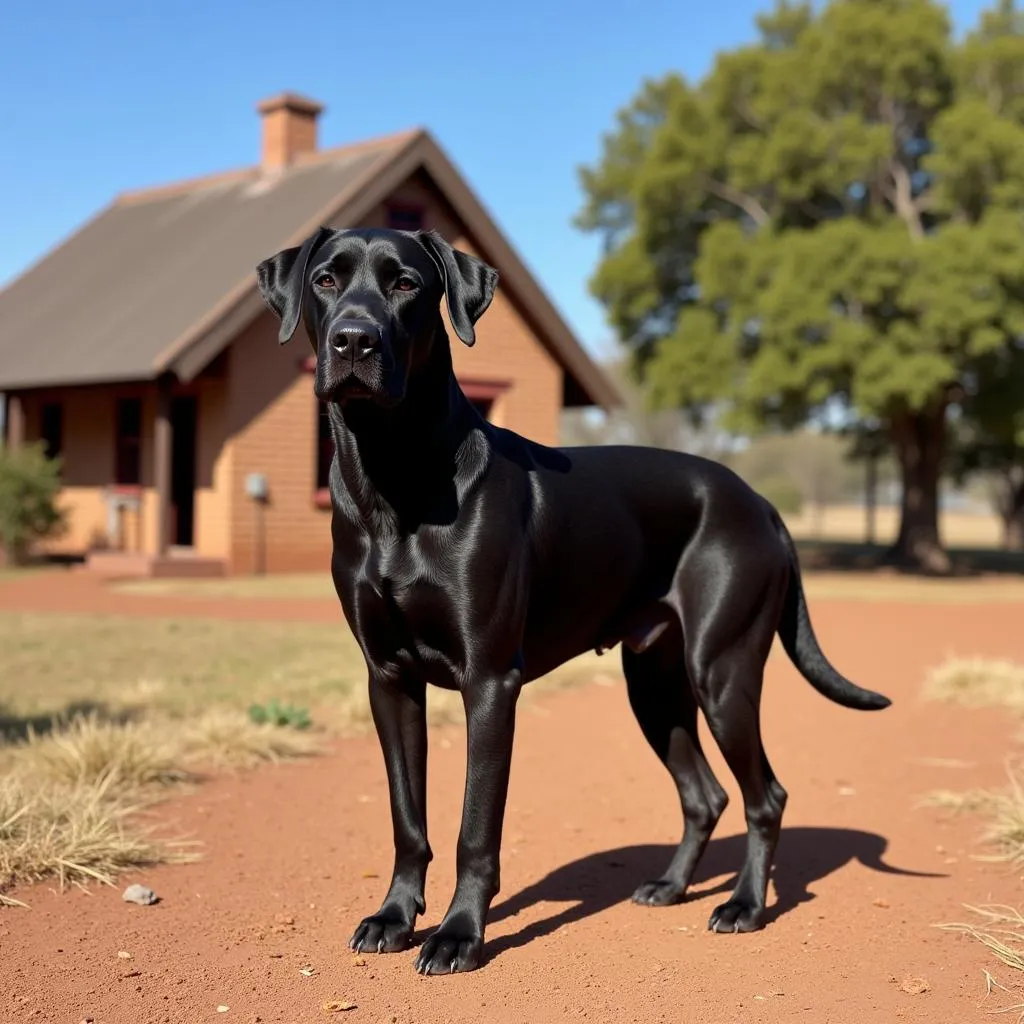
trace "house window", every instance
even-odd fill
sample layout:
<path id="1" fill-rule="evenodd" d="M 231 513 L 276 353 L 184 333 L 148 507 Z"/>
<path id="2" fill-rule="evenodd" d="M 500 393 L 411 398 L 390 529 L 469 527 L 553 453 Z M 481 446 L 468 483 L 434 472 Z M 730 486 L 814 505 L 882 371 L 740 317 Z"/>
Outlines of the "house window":
<path id="1" fill-rule="evenodd" d="M 61 456 L 63 451 L 63 408 L 61 403 L 51 403 L 43 404 L 41 411 L 40 436 L 44 444 L 46 457 L 50 459 L 55 459 Z"/>
<path id="2" fill-rule="evenodd" d="M 326 492 L 329 486 L 329 475 L 334 453 L 334 445 L 329 422 L 326 405 L 322 402 L 318 402 L 318 411 L 317 446 L 316 451 L 317 465 L 316 488 L 318 492 Z"/>
<path id="3" fill-rule="evenodd" d="M 400 230 L 414 232 L 422 229 L 424 221 L 424 210 L 420 207 L 409 205 L 389 204 L 387 208 L 387 227 L 394 230 Z"/>
<path id="4" fill-rule="evenodd" d="M 139 485 L 141 481 L 141 431 L 142 417 L 141 400 L 137 398 L 119 399 L 116 406 L 115 463 L 115 483 L 119 485 Z"/>

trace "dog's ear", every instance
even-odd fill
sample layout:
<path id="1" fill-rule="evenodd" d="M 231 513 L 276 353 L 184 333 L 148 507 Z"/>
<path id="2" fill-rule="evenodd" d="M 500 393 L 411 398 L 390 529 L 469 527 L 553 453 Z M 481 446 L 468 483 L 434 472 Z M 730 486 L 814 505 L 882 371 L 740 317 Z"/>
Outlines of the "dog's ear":
<path id="1" fill-rule="evenodd" d="M 460 340 L 468 346 L 475 344 L 474 325 L 491 303 L 498 280 L 498 272 L 479 258 L 455 249 L 435 231 L 419 231 L 417 237 L 437 267 L 443 283 L 448 313 L 453 327 Z"/>
<path id="2" fill-rule="evenodd" d="M 299 247 L 288 248 L 261 262 L 256 269 L 258 286 L 264 301 L 280 320 L 279 343 L 284 344 L 291 339 L 297 327 L 301 314 L 305 275 L 310 258 L 330 231 L 326 228 L 321 227 Z"/>

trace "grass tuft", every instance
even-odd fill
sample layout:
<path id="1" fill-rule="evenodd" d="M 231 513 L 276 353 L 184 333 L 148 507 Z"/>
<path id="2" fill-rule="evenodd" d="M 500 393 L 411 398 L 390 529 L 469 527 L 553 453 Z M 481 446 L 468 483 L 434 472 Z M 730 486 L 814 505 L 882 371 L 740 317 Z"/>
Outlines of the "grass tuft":
<path id="1" fill-rule="evenodd" d="M 154 836 L 141 820 L 144 811 L 167 794 L 169 788 L 195 778 L 188 766 L 196 764 L 236 768 L 312 755 L 320 748 L 315 735 L 251 722 L 244 712 L 234 710 L 211 710 L 192 721 L 164 717 L 142 722 L 107 722 L 92 713 L 55 724 L 45 735 L 30 731 L 27 741 L 2 751 L 6 774 L 0 781 L 0 904 L 25 905 L 4 892 L 13 887 L 56 877 L 60 887 L 94 881 L 112 885 L 119 872 L 158 864 L 194 860 L 197 855 L 184 844 Z"/>
<path id="2" fill-rule="evenodd" d="M 192 724 L 182 727 L 178 741 L 181 759 L 189 763 L 199 763 L 222 768 L 247 768 L 266 762 L 276 762 L 310 756 L 320 752 L 322 746 L 316 736 L 307 731 L 254 722 L 243 713 L 230 709 L 209 710 Z"/>
<path id="3" fill-rule="evenodd" d="M 0 780 L 0 903 L 25 905 L 4 894 L 13 884 L 27 884 L 54 877 L 61 887 L 95 881 L 112 885 L 118 872 L 155 864 L 195 859 L 183 844 L 155 839 L 149 830 L 140 827 L 137 818 L 148 802 L 141 793 L 127 793 L 119 786 L 114 772 L 98 780 L 69 783 L 36 778 L 22 765 Z"/>
<path id="4" fill-rule="evenodd" d="M 976 657 L 967 659 L 951 659 L 931 671 L 926 681 L 924 694 L 927 698 L 972 707 L 997 706 L 1024 712 L 1024 666 L 1013 662 Z"/>
<path id="5" fill-rule="evenodd" d="M 965 904 L 965 908 L 981 920 L 974 922 L 959 922 L 945 923 L 935 926 L 943 930 L 963 934 L 981 943 L 1005 966 L 1024 973 L 1024 916 L 1017 908 L 996 904 L 975 907 Z"/>

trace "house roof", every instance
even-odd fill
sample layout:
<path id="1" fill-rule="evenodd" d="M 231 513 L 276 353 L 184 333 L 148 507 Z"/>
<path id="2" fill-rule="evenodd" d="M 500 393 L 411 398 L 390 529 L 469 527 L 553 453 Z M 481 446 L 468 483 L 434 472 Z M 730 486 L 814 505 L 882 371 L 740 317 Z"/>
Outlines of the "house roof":
<path id="1" fill-rule="evenodd" d="M 357 224 L 416 171 L 424 170 L 444 194 L 483 256 L 500 271 L 500 286 L 525 310 L 543 344 L 565 369 L 565 404 L 613 406 L 621 402 L 616 390 L 585 351 L 455 168 L 426 132 L 416 131 L 343 148 L 305 154 L 276 174 L 256 167 L 120 196 L 0 293 L 0 390 L 153 379 L 169 371 L 186 381 L 195 377 L 264 308 L 256 287 L 255 265 L 267 255 L 304 239 L 320 224 Z"/>

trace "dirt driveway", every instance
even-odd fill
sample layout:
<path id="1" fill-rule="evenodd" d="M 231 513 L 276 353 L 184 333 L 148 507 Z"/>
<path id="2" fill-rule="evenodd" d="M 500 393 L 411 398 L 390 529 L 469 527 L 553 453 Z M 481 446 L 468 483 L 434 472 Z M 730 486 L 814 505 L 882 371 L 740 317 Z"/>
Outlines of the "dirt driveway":
<path id="1" fill-rule="evenodd" d="M 472 975 L 422 980 L 412 970 L 413 952 L 356 962 L 344 945 L 360 917 L 376 909 L 391 865 L 390 828 L 383 768 L 374 738 L 347 741 L 326 758 L 217 780 L 159 810 L 162 822 L 203 842 L 202 863 L 156 869 L 140 877 L 163 897 L 154 908 L 126 906 L 116 890 L 56 894 L 43 887 L 18 893 L 33 909 L 0 911 L 0 1020 L 108 1024 L 313 1021 L 432 1022 L 660 1021 L 685 1022 L 777 1021 L 966 1024 L 1013 1000 L 981 1002 L 988 956 L 977 944 L 931 927 L 937 922 L 964 919 L 963 903 L 1024 903 L 1021 873 L 975 859 L 980 822 L 915 807 L 928 789 L 1000 785 L 1018 725 L 1003 713 L 930 705 L 917 699 L 924 671 L 950 654 L 1024 657 L 1019 604 L 909 605 L 818 600 L 811 607 L 823 646 L 848 675 L 893 697 L 895 706 L 880 714 L 855 713 L 829 704 L 801 680 L 781 655 L 769 663 L 764 710 L 765 747 L 790 795 L 765 931 L 745 936 L 706 933 L 706 917 L 730 887 L 742 856 L 743 813 L 734 782 L 715 751 L 711 763 L 734 798 L 705 856 L 691 901 L 667 910 L 633 907 L 627 897 L 638 882 L 661 871 L 681 828 L 673 786 L 640 737 L 620 685 L 596 684 L 524 705 L 520 718 L 505 836 L 502 884 L 489 926 L 486 966 Z M 428 886 L 425 928 L 439 921 L 451 891 L 465 761 L 461 730 L 448 727 L 432 736 L 430 784 L 431 839 L 436 856 Z M 329 1015 L 321 1005 L 330 999 L 353 1002 L 357 1008 Z"/>

